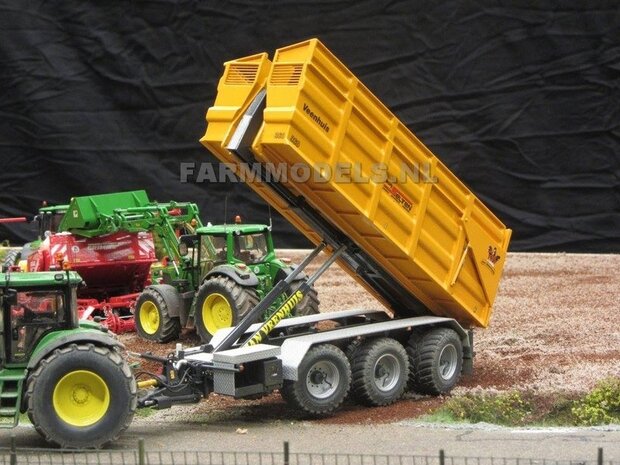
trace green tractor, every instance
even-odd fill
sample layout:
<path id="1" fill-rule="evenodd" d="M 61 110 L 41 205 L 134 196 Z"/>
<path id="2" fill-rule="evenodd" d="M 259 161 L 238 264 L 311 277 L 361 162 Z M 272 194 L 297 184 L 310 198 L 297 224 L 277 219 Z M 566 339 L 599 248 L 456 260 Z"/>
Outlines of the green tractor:
<path id="1" fill-rule="evenodd" d="M 208 343 L 214 334 L 220 329 L 233 326 L 267 294 L 277 282 L 284 280 L 295 268 L 276 256 L 270 226 L 262 224 L 242 224 L 238 221 L 231 225 L 210 225 L 196 229 L 195 235 L 187 235 L 180 238 L 179 250 L 185 258 L 184 265 L 188 270 L 187 274 L 189 278 L 151 286 L 145 289 L 136 302 L 135 319 L 137 332 L 144 338 L 160 342 L 166 342 L 177 338 L 181 328 L 194 326 L 203 343 Z M 311 289 L 292 313 L 297 316 L 319 313 L 319 302 L 315 288 Z M 272 307 L 278 307 L 307 277 L 302 274 L 291 284 L 290 288 Z"/>
<path id="2" fill-rule="evenodd" d="M 119 351 L 124 347 L 96 323 L 77 321 L 76 290 L 83 281 L 77 273 L 67 271 L 28 273 L 8 273 L 0 275 L 0 427 L 13 427 L 18 424 L 21 413 L 26 413 L 37 431 L 48 441 L 64 448 L 100 447 L 118 437 L 130 425 L 137 403 L 137 385 L 130 369 Z"/>

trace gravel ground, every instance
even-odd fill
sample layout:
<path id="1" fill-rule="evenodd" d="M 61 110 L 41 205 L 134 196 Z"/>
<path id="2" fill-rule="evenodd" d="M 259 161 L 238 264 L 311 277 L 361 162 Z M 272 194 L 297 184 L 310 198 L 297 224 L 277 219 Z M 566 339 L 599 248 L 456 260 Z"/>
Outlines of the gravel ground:
<path id="1" fill-rule="evenodd" d="M 559 395 L 574 395 L 590 390 L 600 379 L 620 374 L 620 255 L 511 253 L 508 258 L 489 329 L 475 331 L 475 355 L 474 376 L 462 380 L 453 393 L 458 395 L 470 392 L 502 392 L 515 390 L 552 398 Z M 251 418 L 255 421 L 302 420 L 298 413 L 288 408 L 279 395 L 275 394 L 256 401 L 238 401 L 215 395 L 197 405 L 178 407 L 137 420 L 146 422 L 163 420 L 225 422 Z M 403 400 L 392 406 L 370 409 L 348 404 L 334 417 L 313 421 L 320 423 L 353 424 L 385 423 L 416 418 L 440 406 L 444 398 L 422 398 L 408 393 Z M 352 308 L 372 309 L 382 306 L 341 269 L 334 265 L 316 284 L 323 312 Z M 130 350 L 164 353 L 173 349 L 174 343 L 164 347 L 139 340 L 136 335 L 122 335 L 122 339 Z M 281 256 L 289 257 L 295 262 L 302 261 L 305 251 L 282 251 Z M 185 334 L 182 341 L 186 345 L 198 344 L 195 335 Z M 316 269 L 318 262 L 308 270 Z"/>

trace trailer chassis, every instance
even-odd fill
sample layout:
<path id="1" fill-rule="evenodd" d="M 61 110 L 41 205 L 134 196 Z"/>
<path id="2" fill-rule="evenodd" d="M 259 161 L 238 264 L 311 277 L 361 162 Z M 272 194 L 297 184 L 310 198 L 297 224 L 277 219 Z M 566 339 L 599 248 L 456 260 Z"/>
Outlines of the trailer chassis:
<path id="1" fill-rule="evenodd" d="M 262 323 L 254 323 L 288 286 L 328 245 L 320 243 L 287 278 L 274 287 L 270 293 L 234 327 L 220 330 L 208 344 L 184 349 L 181 344 L 167 357 L 159 357 L 148 354 L 133 354 L 162 364 L 162 374 L 139 382 L 138 407 L 161 409 L 184 403 L 196 403 L 214 393 L 240 398 L 258 397 L 279 389 L 284 393 L 290 387 L 306 383 L 309 387 L 326 385 L 324 392 L 320 387 L 316 389 L 320 397 L 330 390 L 331 378 L 344 379 L 347 384 L 343 398 L 348 393 L 351 382 L 350 367 L 346 366 L 342 374 L 337 371 L 343 359 L 336 351 L 347 352 L 349 357 L 354 357 L 354 349 L 365 341 L 390 338 L 396 344 L 406 345 L 406 341 L 426 332 L 439 328 L 454 332 L 458 338 L 462 360 L 457 363 L 458 371 L 467 374 L 471 372 L 473 357 L 473 342 L 471 332 L 466 330 L 453 319 L 433 316 L 423 316 L 391 319 L 383 310 L 347 310 L 307 316 L 286 318 L 312 285 L 346 250 L 346 244 L 337 248 L 308 280 Z M 310 374 L 303 372 L 309 355 L 326 346 L 330 349 L 323 351 L 327 361 L 315 362 L 316 370 Z M 399 376 L 409 378 L 411 367 L 402 367 Z M 307 408 L 309 413 L 328 413 Z M 329 360 L 330 356 L 336 357 L 334 363 Z M 331 402 L 328 411 L 334 410 Z"/>

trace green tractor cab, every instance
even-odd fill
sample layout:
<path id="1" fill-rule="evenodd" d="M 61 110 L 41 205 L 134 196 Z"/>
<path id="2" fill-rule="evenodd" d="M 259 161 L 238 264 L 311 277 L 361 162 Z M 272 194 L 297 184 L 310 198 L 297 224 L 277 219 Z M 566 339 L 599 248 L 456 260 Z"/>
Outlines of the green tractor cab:
<path id="1" fill-rule="evenodd" d="M 176 338 L 180 327 L 191 321 L 202 341 L 207 343 L 219 329 L 233 326 L 267 294 L 276 283 L 286 278 L 295 268 L 276 256 L 270 226 L 262 224 L 237 224 L 227 225 L 209 225 L 195 229 L 195 235 L 181 236 L 179 249 L 185 258 L 184 266 L 191 269 L 191 279 L 151 286 L 144 291 L 137 301 L 135 310 L 137 331 L 144 338 L 164 342 Z M 316 291 L 313 287 L 292 313 L 298 316 L 319 313 L 319 303 Z M 284 294 L 272 307 L 278 307 L 307 277 L 302 274 L 291 284 L 289 292 Z"/>
<path id="2" fill-rule="evenodd" d="M 27 413 L 36 430 L 48 441 L 62 447 L 99 447 L 115 439 L 130 423 L 136 407 L 136 383 L 131 371 L 118 351 L 123 346 L 97 324 L 77 321 L 76 289 L 83 281 L 76 272 L 8 273 L 0 275 L 0 427 L 13 427 L 17 425 L 21 413 Z"/>

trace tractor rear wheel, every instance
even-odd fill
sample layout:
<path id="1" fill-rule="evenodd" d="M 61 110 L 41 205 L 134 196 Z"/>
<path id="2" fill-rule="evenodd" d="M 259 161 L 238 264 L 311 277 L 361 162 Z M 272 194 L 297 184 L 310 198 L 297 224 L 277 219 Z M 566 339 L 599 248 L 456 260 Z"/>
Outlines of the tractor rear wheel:
<path id="1" fill-rule="evenodd" d="M 363 404 L 371 406 L 379 406 L 388 405 L 398 400 L 404 392 L 406 387 L 409 373 L 409 362 L 407 353 L 402 345 L 394 339 L 384 337 L 367 341 L 357 348 L 353 354 L 352 369 L 353 380 L 352 385 L 352 392 L 355 398 Z"/>
<path id="2" fill-rule="evenodd" d="M 196 301 L 195 316 L 194 318 L 197 332 L 203 342 L 207 344 L 218 330 L 236 325 L 240 319 L 256 305 L 259 300 L 254 288 L 242 286 L 226 276 L 216 276 L 203 282 L 198 291 Z"/>
<path id="3" fill-rule="evenodd" d="M 301 301 L 297 304 L 293 310 L 292 316 L 304 316 L 311 315 L 319 313 L 319 308 L 320 302 L 318 298 L 318 294 L 315 288 L 311 287 L 309 291 L 305 295 Z M 299 286 L 300 284 L 293 283 L 291 286 L 292 291 L 291 296 Z"/>
<path id="4" fill-rule="evenodd" d="M 181 330 L 179 318 L 170 316 L 170 312 L 166 302 L 158 291 L 147 288 L 142 292 L 137 301 L 134 312 L 134 317 L 136 329 L 139 336 L 147 340 L 155 341 L 161 343 L 169 342 L 178 338 Z"/>
<path id="5" fill-rule="evenodd" d="M 457 383 L 461 374 L 463 359 L 463 350 L 461 340 L 457 333 L 453 330 L 448 328 L 437 328 L 427 332 L 413 334 L 409 340 L 407 350 L 410 362 L 410 368 L 409 387 L 414 391 L 421 394 L 439 395 L 448 393 Z"/>
<path id="6" fill-rule="evenodd" d="M 298 368 L 298 381 L 285 380 L 280 392 L 289 405 L 313 415 L 323 415 L 330 414 L 342 404 L 349 391 L 351 383 L 351 367 L 345 354 L 336 346 L 329 344 L 323 344 L 310 349 L 305 356 Z"/>
<path id="7" fill-rule="evenodd" d="M 28 415 L 37 431 L 48 441 L 63 448 L 98 448 L 116 439 L 131 423 L 137 404 L 137 389 L 135 380 L 128 365 L 116 350 L 91 344 L 71 345 L 54 351 L 43 360 L 29 378 L 27 386 L 27 397 Z"/>

